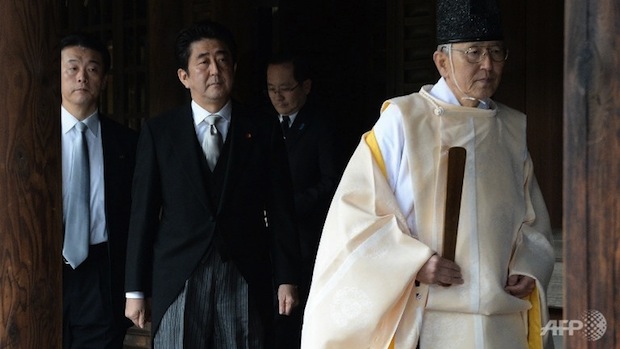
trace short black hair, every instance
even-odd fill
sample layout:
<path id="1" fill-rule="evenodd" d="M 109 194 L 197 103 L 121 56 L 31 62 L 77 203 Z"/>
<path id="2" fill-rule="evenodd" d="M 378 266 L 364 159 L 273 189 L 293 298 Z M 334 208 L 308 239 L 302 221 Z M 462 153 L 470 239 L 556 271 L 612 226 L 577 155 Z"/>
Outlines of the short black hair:
<path id="1" fill-rule="evenodd" d="M 284 52 L 273 55 L 269 60 L 267 68 L 270 65 L 292 64 L 293 68 L 293 76 L 296 82 L 301 83 L 311 78 L 311 68 L 308 60 L 301 56 L 288 52 Z"/>
<path id="2" fill-rule="evenodd" d="M 202 39 L 212 39 L 220 41 L 227 47 L 231 54 L 233 63 L 237 63 L 237 49 L 233 34 L 228 28 L 219 23 L 208 20 L 197 22 L 187 28 L 182 30 L 177 36 L 176 41 L 175 53 L 178 65 L 177 67 L 187 71 L 189 60 L 191 53 L 191 44 Z"/>
<path id="3" fill-rule="evenodd" d="M 111 66 L 111 57 L 109 52 L 107 48 L 100 39 L 94 36 L 86 33 L 81 32 L 77 32 L 68 35 L 62 38 L 60 42 L 60 52 L 67 47 L 78 46 L 93 50 L 101 54 L 103 62 L 103 70 L 104 76 L 108 72 Z"/>

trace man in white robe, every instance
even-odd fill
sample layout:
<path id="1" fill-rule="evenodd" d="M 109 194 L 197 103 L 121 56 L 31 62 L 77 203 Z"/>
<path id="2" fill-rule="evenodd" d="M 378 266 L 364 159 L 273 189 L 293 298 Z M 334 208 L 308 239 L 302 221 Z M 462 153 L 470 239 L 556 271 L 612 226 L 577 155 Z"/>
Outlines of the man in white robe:
<path id="1" fill-rule="evenodd" d="M 526 115 L 490 99 L 498 86 L 507 55 L 503 44 L 498 14 L 492 9 L 476 7 L 465 0 L 468 13 L 477 27 L 455 26 L 451 16 L 438 17 L 438 48 L 432 57 L 442 77 L 435 85 L 424 86 L 418 93 L 392 99 L 384 103 L 380 117 L 373 129 L 364 135 L 344 174 L 329 211 L 317 257 L 310 295 L 305 312 L 302 342 L 303 349 L 336 348 L 386 348 L 427 349 L 452 348 L 501 349 L 552 348 L 551 338 L 541 335 L 540 327 L 548 320 L 545 292 L 553 269 L 554 254 L 548 214 L 534 174 L 526 142 Z M 456 146 L 465 148 L 467 153 L 456 248 L 454 262 L 442 258 L 448 148 Z M 454 1 L 447 7 L 439 0 L 439 16 L 454 9 Z"/>

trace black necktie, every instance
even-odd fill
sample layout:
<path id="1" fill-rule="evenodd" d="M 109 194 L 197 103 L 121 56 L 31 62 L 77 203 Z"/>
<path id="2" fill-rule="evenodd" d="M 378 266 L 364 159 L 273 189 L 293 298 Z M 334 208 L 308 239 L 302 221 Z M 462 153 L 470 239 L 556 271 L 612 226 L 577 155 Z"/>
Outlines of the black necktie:
<path id="1" fill-rule="evenodd" d="M 288 115 L 283 115 L 282 118 L 282 120 L 280 124 L 282 129 L 283 137 L 286 139 L 287 134 L 289 130 L 289 123 L 290 119 Z"/>

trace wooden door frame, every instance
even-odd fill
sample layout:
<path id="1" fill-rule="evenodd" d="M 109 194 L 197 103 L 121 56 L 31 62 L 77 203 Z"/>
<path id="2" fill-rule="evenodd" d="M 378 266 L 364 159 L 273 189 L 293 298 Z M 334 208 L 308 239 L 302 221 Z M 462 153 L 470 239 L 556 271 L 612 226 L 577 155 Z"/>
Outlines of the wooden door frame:
<path id="1" fill-rule="evenodd" d="M 0 0 L 2 19 L 0 23 L 0 77 L 0 165 L 0 290 L 0 348 L 61 348 L 62 320 L 62 204 L 60 150 L 60 95 L 59 91 L 60 53 L 58 49 L 58 22 L 61 0 L 45 0 L 30 2 Z"/>
<path id="2" fill-rule="evenodd" d="M 599 340 L 594 331 L 587 332 L 590 336 L 564 336 L 565 348 L 618 348 L 620 344 L 620 303 L 615 300 L 620 290 L 620 186 L 620 65 L 619 36 L 620 10 L 615 0 L 567 0 L 565 4 L 566 11 L 565 32 L 566 37 L 564 71 L 565 79 L 564 98 L 564 237 L 565 287 L 564 319 L 584 321 L 587 326 L 602 325 L 602 319 L 590 315 L 595 314 L 604 316 L 606 323 L 606 331 Z"/>

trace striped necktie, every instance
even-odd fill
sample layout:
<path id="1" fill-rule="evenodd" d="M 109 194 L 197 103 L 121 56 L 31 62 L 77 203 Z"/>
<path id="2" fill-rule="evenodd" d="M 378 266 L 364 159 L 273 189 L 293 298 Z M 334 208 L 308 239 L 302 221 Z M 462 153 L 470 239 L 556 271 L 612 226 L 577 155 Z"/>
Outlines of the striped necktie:
<path id="1" fill-rule="evenodd" d="M 222 116 L 215 114 L 211 114 L 205 118 L 204 122 L 206 122 L 208 126 L 208 129 L 203 139 L 202 144 L 203 151 L 205 155 L 208 165 L 211 171 L 213 171 L 217 163 L 219 157 L 222 144 L 222 137 L 219 131 L 216 126 L 217 122 Z"/>

